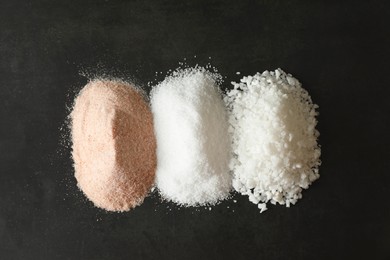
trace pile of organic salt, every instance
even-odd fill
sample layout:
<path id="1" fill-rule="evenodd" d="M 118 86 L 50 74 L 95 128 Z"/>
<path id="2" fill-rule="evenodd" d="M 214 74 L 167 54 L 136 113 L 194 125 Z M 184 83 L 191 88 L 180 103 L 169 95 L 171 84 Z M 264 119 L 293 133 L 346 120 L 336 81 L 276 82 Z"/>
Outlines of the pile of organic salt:
<path id="1" fill-rule="evenodd" d="M 234 89 L 227 93 L 225 100 L 230 110 L 229 116 L 230 130 L 232 134 L 234 158 L 230 164 L 230 169 L 234 172 L 233 187 L 240 193 L 249 196 L 249 200 L 257 205 L 262 212 L 267 209 L 265 203 L 270 202 L 274 204 L 279 203 L 288 207 L 302 197 L 301 193 L 302 189 L 307 189 L 311 183 L 319 177 L 318 168 L 320 164 L 320 149 L 317 143 L 318 132 L 315 128 L 317 123 L 316 118 L 318 105 L 313 104 L 307 91 L 303 89 L 298 81 L 290 75 L 279 69 L 274 72 L 265 72 L 243 78 L 240 83 L 233 83 Z"/>
<path id="2" fill-rule="evenodd" d="M 98 79 L 90 82 L 82 89 L 76 100 L 71 114 L 72 146 L 72 155 L 74 160 L 75 174 L 79 187 L 90 200 L 98 207 L 111 211 L 126 211 L 142 203 L 145 197 L 150 190 L 154 182 L 156 162 L 156 146 L 153 128 L 152 116 L 149 106 L 141 92 L 133 86 L 122 81 L 102 80 Z"/>
<path id="3" fill-rule="evenodd" d="M 228 132 L 228 118 L 225 105 L 217 83 L 221 78 L 218 74 L 212 73 L 203 68 L 196 67 L 182 70 L 178 70 L 154 88 L 151 95 L 151 102 L 157 146 L 157 160 L 156 185 L 163 198 L 173 201 L 181 205 L 190 206 L 210 205 L 228 197 L 232 183 L 232 178 L 229 172 L 229 162 L 231 158 L 231 139 Z"/>

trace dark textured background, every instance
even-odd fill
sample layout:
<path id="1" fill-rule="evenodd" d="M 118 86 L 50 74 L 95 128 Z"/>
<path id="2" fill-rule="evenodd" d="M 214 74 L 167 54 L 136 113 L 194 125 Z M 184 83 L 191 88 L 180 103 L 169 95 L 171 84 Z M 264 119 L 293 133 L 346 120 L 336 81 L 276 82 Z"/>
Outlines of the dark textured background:
<path id="1" fill-rule="evenodd" d="M 349 259 L 354 256 L 363 259 L 390 259 L 389 144 L 390 123 L 389 118 L 389 38 L 390 10 L 385 1 L 271 1 L 56 1 L 2 1 L 0 8 L 0 259 Z M 321 177 L 304 195 L 303 199 L 290 209 L 275 205 L 263 215 L 246 197 L 235 195 L 236 202 L 226 201 L 210 210 L 177 209 L 174 205 L 160 202 L 156 195 L 147 199 L 143 205 L 130 212 L 119 214 L 107 213 L 92 206 L 76 187 L 69 150 L 61 146 L 62 126 L 75 92 L 88 81 L 79 72 L 100 73 L 136 80 L 140 84 L 163 79 L 168 69 L 175 69 L 185 57 L 189 65 L 205 65 L 210 61 L 226 78 L 224 87 L 229 88 L 229 82 L 259 71 L 281 67 L 300 79 L 320 108 L 319 125 L 323 164 L 320 169 Z"/>

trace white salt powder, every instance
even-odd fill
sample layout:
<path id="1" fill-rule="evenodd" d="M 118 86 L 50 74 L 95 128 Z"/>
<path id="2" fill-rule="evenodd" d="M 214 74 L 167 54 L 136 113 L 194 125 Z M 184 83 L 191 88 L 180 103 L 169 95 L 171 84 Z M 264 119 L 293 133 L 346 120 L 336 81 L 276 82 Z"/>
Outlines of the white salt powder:
<path id="1" fill-rule="evenodd" d="M 265 72 L 243 78 L 240 83 L 233 83 L 234 89 L 227 93 L 225 100 L 230 110 L 229 120 L 233 141 L 233 148 L 234 157 L 230 164 L 230 168 L 234 172 L 233 183 L 235 190 L 242 194 L 249 196 L 249 200 L 258 205 L 261 212 L 265 211 L 267 202 L 289 206 L 296 203 L 302 196 L 301 191 L 308 188 L 311 183 L 319 177 L 318 168 L 320 164 L 320 149 L 317 143 L 319 132 L 315 129 L 317 122 L 315 117 L 317 105 L 313 104 L 308 92 L 302 88 L 300 83 L 290 75 L 279 69 L 273 72 Z"/>
<path id="2" fill-rule="evenodd" d="M 229 172 L 229 162 L 231 158 L 231 139 L 228 132 L 228 119 L 226 109 L 217 82 L 221 79 L 220 75 L 209 72 L 203 68 L 196 67 L 176 71 L 153 89 L 151 96 L 151 100 L 157 146 L 157 159 L 156 184 L 163 198 L 173 201 L 184 206 L 191 206 L 212 205 L 223 199 L 227 198 L 232 188 L 232 178 Z"/>

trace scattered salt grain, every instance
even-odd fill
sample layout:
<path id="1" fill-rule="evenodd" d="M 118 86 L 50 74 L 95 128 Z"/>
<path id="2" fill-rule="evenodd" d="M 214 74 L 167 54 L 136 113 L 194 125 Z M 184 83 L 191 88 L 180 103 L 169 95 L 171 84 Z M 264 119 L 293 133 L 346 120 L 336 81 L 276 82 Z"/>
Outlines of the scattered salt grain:
<path id="1" fill-rule="evenodd" d="M 233 83 L 234 89 L 227 93 L 225 100 L 230 111 L 229 116 L 230 130 L 233 140 L 233 148 L 234 157 L 229 166 L 234 173 L 233 182 L 234 189 L 240 193 L 248 196 L 250 201 L 257 204 L 261 212 L 265 211 L 267 202 L 289 206 L 295 204 L 302 196 L 301 191 L 308 188 L 311 183 L 319 178 L 318 168 L 320 164 L 320 148 L 317 142 L 318 132 L 315 128 L 317 122 L 316 118 L 318 105 L 313 104 L 307 91 L 302 88 L 298 80 L 280 69 L 273 72 L 266 71 L 255 75 L 242 78 L 240 83 Z"/>
<path id="2" fill-rule="evenodd" d="M 154 88 L 151 95 L 151 100 L 157 144 L 157 158 L 156 185 L 163 198 L 173 201 L 184 206 L 192 206 L 213 205 L 219 201 L 227 198 L 232 188 L 232 178 L 229 172 L 229 162 L 231 158 L 231 140 L 228 130 L 228 118 L 225 105 L 218 87 L 218 83 L 221 79 L 220 75 L 212 73 L 201 67 L 179 69 Z"/>

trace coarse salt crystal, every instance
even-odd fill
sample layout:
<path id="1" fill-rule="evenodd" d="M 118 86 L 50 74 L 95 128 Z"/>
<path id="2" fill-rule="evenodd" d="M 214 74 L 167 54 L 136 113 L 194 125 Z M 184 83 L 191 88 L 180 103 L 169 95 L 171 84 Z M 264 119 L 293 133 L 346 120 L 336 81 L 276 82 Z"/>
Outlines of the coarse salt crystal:
<path id="1" fill-rule="evenodd" d="M 317 142 L 318 132 L 315 128 L 317 122 L 316 118 L 318 105 L 313 104 L 307 91 L 302 88 L 298 80 L 278 68 L 275 72 L 266 71 L 252 76 L 243 77 L 239 83 L 233 83 L 234 89 L 225 95 L 225 101 L 229 109 L 229 122 L 231 126 L 229 130 L 233 138 L 233 148 L 234 158 L 229 165 L 234 174 L 233 181 L 233 186 L 237 192 L 249 196 L 249 200 L 258 205 L 262 213 L 266 208 L 266 203 L 286 205 L 288 207 L 302 197 L 301 193 L 302 189 L 307 189 L 312 182 L 319 178 L 318 169 L 320 165 L 320 148 Z"/>

